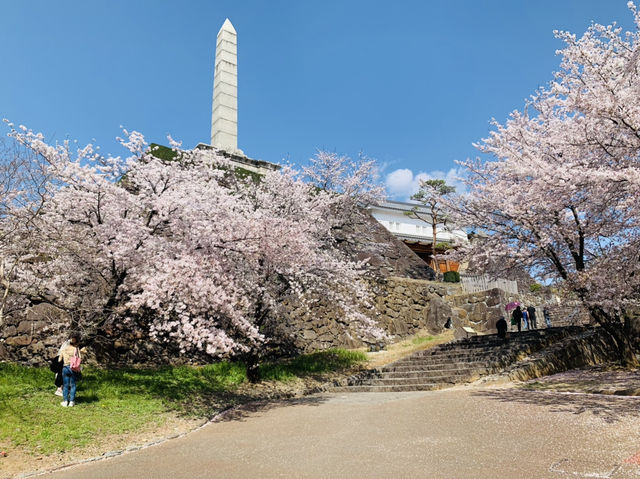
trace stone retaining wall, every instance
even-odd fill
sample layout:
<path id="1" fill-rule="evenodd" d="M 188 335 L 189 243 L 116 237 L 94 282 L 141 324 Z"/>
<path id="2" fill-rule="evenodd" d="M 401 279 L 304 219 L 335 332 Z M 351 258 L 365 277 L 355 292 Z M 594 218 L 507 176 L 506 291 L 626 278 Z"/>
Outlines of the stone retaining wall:
<path id="1" fill-rule="evenodd" d="M 376 320 L 390 338 L 385 342 L 395 342 L 423 330 L 435 334 L 442 332 L 449 318 L 457 332 L 464 326 L 469 327 L 481 334 L 495 332 L 496 321 L 503 315 L 508 319 L 504 306 L 515 298 L 499 289 L 476 293 L 464 294 L 458 284 L 390 276 L 373 282 L 375 303 L 365 313 Z M 311 312 L 299 305 L 292 305 L 287 319 L 277 323 L 284 336 L 292 339 L 281 346 L 280 352 L 302 351 L 309 352 L 337 347 L 352 348 L 363 347 L 380 348 L 380 341 L 370 337 L 360 338 L 357 324 L 348 323 L 338 310 L 325 303 L 320 302 Z M 66 337 L 67 332 L 53 326 L 60 323 L 60 313 L 49 307 L 41 305 L 29 309 L 22 319 L 6 318 L 6 322 L 0 330 L 0 360 L 11 360 L 29 364 L 46 364 Z M 174 362 L 178 359 L 184 362 L 200 362 L 205 359 L 179 357 L 164 347 L 146 340 L 143 328 L 123 337 L 115 330 L 113 334 L 114 360 L 120 363 L 161 363 Z M 544 327 L 540 307 L 538 327 Z"/>
<path id="2" fill-rule="evenodd" d="M 618 359 L 616 347 L 611 338 L 602 328 L 592 328 L 574 336 L 570 336 L 548 348 L 527 358 L 507 370 L 502 374 L 512 380 L 524 381 L 573 369 L 616 361 Z"/>
<path id="3" fill-rule="evenodd" d="M 369 317 L 375 318 L 389 336 L 388 342 L 398 340 L 425 330 L 435 334 L 442 332 L 449 317 L 457 325 L 462 324 L 446 298 L 460 292 L 459 285 L 396 277 L 389 277 L 374 282 L 375 302 L 366 313 Z M 380 347 L 380 342 L 374 338 L 359 338 L 358 325 L 347 322 L 338 310 L 325 303 L 320 302 L 309 312 L 300 305 L 292 305 L 287 319 L 278 323 L 284 335 L 293 339 L 287 344 L 281 345 L 283 351 L 294 350 L 308 352 L 338 347 L 352 348 L 363 347 Z M 0 360 L 11 360 L 29 364 L 46 364 L 66 337 L 68 331 L 53 328 L 53 324 L 60 324 L 59 313 L 49 307 L 39 306 L 28 311 L 24 319 L 14 322 L 10 319 L 0 331 Z M 141 330 L 123 337 L 113 331 L 115 355 L 115 360 L 120 363 L 137 363 L 172 362 L 177 358 L 160 346 L 145 340 Z M 197 362 L 197 358 L 182 358 L 183 362 L 192 360 Z"/>
<path id="4" fill-rule="evenodd" d="M 460 325 L 470 327 L 479 333 L 492 333 L 496 331 L 496 323 L 500 317 L 505 316 L 506 319 L 505 307 L 511 300 L 511 296 L 507 293 L 500 289 L 496 288 L 488 291 L 455 295 L 447 298 L 452 306 L 452 312 L 458 319 Z"/>
<path id="5" fill-rule="evenodd" d="M 458 290 L 458 286 L 444 284 L 432 281 L 395 277 L 388 277 L 371 284 L 374 291 L 374 303 L 370 309 L 364 312 L 368 316 L 375 319 L 379 325 L 389 336 L 387 342 L 395 341 L 424 330 L 436 334 L 442 332 L 447 319 L 452 317 L 451 307 L 444 298 Z M 354 348 L 359 347 L 379 347 L 381 342 L 373 338 L 359 338 L 356 325 L 347 323 L 338 310 L 324 303 L 320 303 L 309 312 L 300 305 L 294 306 L 288 316 L 286 332 L 293 338 L 293 345 L 296 349 L 307 352 L 338 347 Z"/>
<path id="6" fill-rule="evenodd" d="M 46 364 L 56 354 L 66 335 L 60 326 L 62 313 L 55 309 L 45 305 L 38 305 L 28 308 L 21 317 L 11 316 L 5 316 L 3 325 L 0 329 L 0 360 L 10 360 L 32 365 L 41 365 Z"/>

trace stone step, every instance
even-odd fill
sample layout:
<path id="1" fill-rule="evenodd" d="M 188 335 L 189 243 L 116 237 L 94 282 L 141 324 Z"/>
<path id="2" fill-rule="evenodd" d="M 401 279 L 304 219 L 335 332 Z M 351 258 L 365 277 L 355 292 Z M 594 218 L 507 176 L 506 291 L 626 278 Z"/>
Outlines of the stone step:
<path id="1" fill-rule="evenodd" d="M 416 354 L 409 357 L 412 358 L 426 358 L 449 357 L 455 355 L 465 355 L 484 354 L 488 354 L 492 352 L 513 349 L 517 348 L 477 348 L 475 349 L 453 349 L 441 351 L 436 351 L 430 354 L 420 355 L 422 354 Z"/>
<path id="2" fill-rule="evenodd" d="M 527 351 L 521 351 L 515 352 L 504 352 L 488 354 L 477 354 L 471 355 L 467 354 L 463 355 L 456 355 L 428 358 L 408 358 L 397 361 L 392 364 L 395 366 L 421 364 L 445 364 L 455 362 L 470 362 L 494 360 L 513 357 L 523 353 L 527 353 Z"/>
<path id="3" fill-rule="evenodd" d="M 511 361 L 480 361 L 476 362 L 453 362 L 438 364 L 416 364 L 388 366 L 379 370 L 383 373 L 403 373 L 415 371 L 420 371 L 424 372 L 429 371 L 454 370 L 466 370 L 472 368 L 479 368 L 492 366 L 495 364 L 510 364 Z"/>
<path id="4" fill-rule="evenodd" d="M 443 388 L 443 384 L 422 383 L 424 384 L 402 385 L 387 385 L 383 386 L 375 385 L 360 385 L 341 387 L 332 388 L 331 392 L 395 392 L 418 391 L 425 391 L 441 389 Z"/>
<path id="5" fill-rule="evenodd" d="M 437 351 L 431 354 L 424 354 L 426 355 L 415 354 L 403 359 L 432 359 L 440 357 L 449 357 L 457 355 L 467 355 L 490 354 L 496 352 L 506 351 L 513 350 L 520 350 L 525 348 L 523 347 L 516 348 L 493 348 L 471 349 L 455 349 L 443 351 Z"/>
<path id="6" fill-rule="evenodd" d="M 332 389 L 336 391 L 359 391 L 378 392 L 430 390 L 443 388 L 455 384 L 465 383 L 487 374 L 498 372 L 517 361 L 523 356 L 544 348 L 569 334 L 566 328 L 555 330 L 542 330 L 512 334 L 510 339 L 506 344 L 494 335 L 478 336 L 437 346 L 429 350 L 419 352 L 386 366 L 369 377 L 360 379 L 358 384 Z M 570 329 L 569 333 L 579 332 L 577 327 L 575 332 Z"/>
<path id="7" fill-rule="evenodd" d="M 508 358 L 503 358 L 485 359 L 474 361 L 452 361 L 434 364 L 430 363 L 418 363 L 391 365 L 379 370 L 385 372 L 415 371 L 420 370 L 422 371 L 448 369 L 463 369 L 485 367 L 510 364 L 517 359 L 510 357 Z"/>
<path id="8" fill-rule="evenodd" d="M 508 351 L 538 348 L 545 345 L 547 343 L 534 342 L 521 344 L 507 344 L 488 347 L 476 348 L 459 348 L 443 350 L 434 350 L 427 353 L 415 353 L 409 357 L 430 358 L 440 356 L 445 356 L 455 354 L 471 354 L 488 353 L 502 351 Z"/>
<path id="9" fill-rule="evenodd" d="M 480 377 L 480 374 L 473 374 L 469 373 L 462 376 L 452 376 L 448 375 L 432 376 L 412 378 L 380 378 L 360 384 L 363 385 L 380 385 L 384 386 L 389 385 L 413 385 L 426 383 L 435 384 L 440 384 L 444 383 L 453 385 L 455 384 L 467 382 L 472 378 L 476 377 Z"/>
<path id="10" fill-rule="evenodd" d="M 401 371 L 385 372 L 380 376 L 374 379 L 414 378 L 438 377 L 440 376 L 456 378 L 455 377 L 465 376 L 473 373 L 484 374 L 492 371 L 492 368 L 469 368 L 465 369 L 449 369 L 433 370 Z"/>
<path id="11" fill-rule="evenodd" d="M 541 338 L 535 338 L 529 337 L 517 338 L 510 337 L 506 342 L 499 338 L 480 341 L 475 342 L 471 343 L 461 342 L 452 342 L 444 344 L 438 346 L 439 349 L 466 348 L 475 348 L 489 346 L 498 346 L 504 344 L 520 344 L 533 342 L 537 342 L 541 340 Z"/>
<path id="12" fill-rule="evenodd" d="M 472 338 L 455 341 L 446 344 L 438 345 L 444 348 L 453 347 L 475 347 L 479 345 L 492 344 L 500 344 L 504 342 L 502 339 L 497 337 L 497 335 L 485 335 L 481 336 L 476 336 Z M 507 341 L 514 343 L 523 342 L 540 341 L 547 338 L 553 338 L 562 336 L 562 334 L 537 333 L 537 331 L 532 333 L 522 332 L 524 333 L 511 332 Z"/>
<path id="13" fill-rule="evenodd" d="M 455 344 L 451 344 L 451 343 L 416 353 L 418 355 L 431 355 L 446 351 L 455 351 L 484 350 L 509 347 L 522 347 L 533 344 L 540 344 L 542 340 L 536 339 L 526 339 L 518 341 L 510 340 L 506 342 L 502 341 L 478 343 L 473 345 Z"/>

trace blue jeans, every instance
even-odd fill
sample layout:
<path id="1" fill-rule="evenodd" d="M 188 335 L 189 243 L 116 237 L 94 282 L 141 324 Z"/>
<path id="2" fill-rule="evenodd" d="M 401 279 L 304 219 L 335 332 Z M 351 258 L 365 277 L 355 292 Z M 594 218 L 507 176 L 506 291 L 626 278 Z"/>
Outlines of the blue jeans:
<path id="1" fill-rule="evenodd" d="M 77 374 L 71 370 L 70 366 L 64 366 L 62 371 L 63 379 L 63 397 L 64 401 L 75 401 Z"/>

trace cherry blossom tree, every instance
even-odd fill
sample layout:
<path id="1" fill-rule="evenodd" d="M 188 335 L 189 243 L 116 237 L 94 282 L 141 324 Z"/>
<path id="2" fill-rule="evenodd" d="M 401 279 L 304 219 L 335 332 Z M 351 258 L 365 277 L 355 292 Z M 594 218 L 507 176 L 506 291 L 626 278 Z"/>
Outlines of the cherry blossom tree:
<path id="1" fill-rule="evenodd" d="M 249 377 L 257 381 L 260 356 L 284 329 L 277 326 L 286 316 L 283 299 L 293 297 L 304 304 L 322 296 L 341 309 L 360 335 L 376 339 L 384 335 L 375 322 L 360 311 L 370 294 L 362 278 L 362 265 L 349 260 L 335 245 L 332 212 L 353 201 L 351 196 L 331 194 L 302 181 L 296 172 L 288 168 L 265 174 L 261 181 L 244 180 L 233 174 L 233 166 L 223 157 L 206 150 L 183 151 L 173 142 L 176 160 L 164 160 L 154 156 L 140 133 L 127 131 L 121 142 L 130 152 L 128 157 L 102 157 L 91 144 L 72 153 L 69 143 L 48 145 L 42 136 L 26 129 L 12 129 L 11 135 L 41 159 L 58 186 L 33 222 L 39 246 L 31 255 L 42 260 L 23 262 L 15 273 L 22 294 L 56 305 L 73 316 L 74 323 L 98 337 L 108 328 L 116 327 L 125 331 L 144 320 L 152 339 L 176 345 L 183 352 L 195 352 L 212 358 L 238 356 L 247 360 Z"/>
<path id="2" fill-rule="evenodd" d="M 324 151 L 319 151 L 302 170 L 306 180 L 322 191 L 338 199 L 340 208 L 336 208 L 332 217 L 334 221 L 345 223 L 352 222 L 355 216 L 364 215 L 364 208 L 382 201 L 386 196 L 386 191 L 380 182 L 378 167 L 376 161 L 361 154 L 358 158 L 354 160 L 348 156 Z"/>
<path id="3" fill-rule="evenodd" d="M 0 308 L 0 327 L 3 326 L 5 314 L 10 314 L 17 309 L 23 309 L 25 305 L 18 296 L 9 294 L 13 287 L 18 285 L 13 283 L 16 270 L 22 262 L 31 258 L 37 245 L 33 232 L 33 221 L 39 214 L 50 195 L 51 183 L 43 165 L 37 157 L 14 141 L 1 141 L 0 146 Z"/>
<path id="4" fill-rule="evenodd" d="M 486 241 L 466 246 L 466 254 L 504 268 L 524 266 L 537 278 L 554 282 L 582 301 L 596 321 L 608 331 L 617 345 L 622 362 L 636 364 L 627 328 L 620 329 L 620 323 L 629 326 L 630 314 L 640 306 L 640 207 L 637 200 L 640 193 L 640 109 L 639 90 L 640 30 L 624 33 L 614 25 L 605 26 L 593 24 L 581 38 L 566 32 L 555 33 L 564 43 L 561 67 L 548 87 L 536 92 L 523 111 L 514 111 L 504 125 L 495 121 L 490 137 L 476 145 L 482 152 L 493 155 L 493 159 L 465 161 L 469 194 L 458 202 L 458 210 L 467 225 L 486 233 Z M 629 3 L 637 25 L 640 29 L 640 17 L 634 5 Z"/>

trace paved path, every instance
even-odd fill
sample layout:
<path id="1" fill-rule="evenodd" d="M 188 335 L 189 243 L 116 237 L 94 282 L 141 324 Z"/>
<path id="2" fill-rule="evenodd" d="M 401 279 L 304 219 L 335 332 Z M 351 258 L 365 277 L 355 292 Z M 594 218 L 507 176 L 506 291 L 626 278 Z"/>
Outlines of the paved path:
<path id="1" fill-rule="evenodd" d="M 77 466 L 43 476 L 48 479 L 157 478 L 395 478 L 471 478 L 640 478 L 640 466 L 624 462 L 640 451 L 640 399 L 498 389 L 460 388 L 440 391 L 405 393 L 357 393 L 321 395 L 239 413 L 180 438 L 149 448 L 117 457 Z"/>

